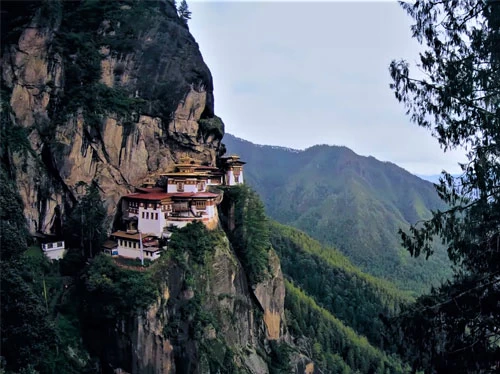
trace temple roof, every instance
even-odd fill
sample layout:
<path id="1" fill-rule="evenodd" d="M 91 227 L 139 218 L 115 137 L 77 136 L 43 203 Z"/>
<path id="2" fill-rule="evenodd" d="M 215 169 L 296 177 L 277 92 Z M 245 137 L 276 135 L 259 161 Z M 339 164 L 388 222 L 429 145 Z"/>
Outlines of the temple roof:
<path id="1" fill-rule="evenodd" d="M 220 157 L 221 161 L 222 161 L 227 165 L 233 165 L 231 164 L 239 165 L 243 165 L 247 163 L 245 162 L 240 160 L 240 156 L 236 155 L 231 155 L 229 156 L 224 156 Z"/>
<path id="2" fill-rule="evenodd" d="M 102 245 L 103 248 L 109 249 L 113 249 L 117 247 L 118 245 L 118 243 L 112 240 L 106 240 Z"/>
<path id="3" fill-rule="evenodd" d="M 150 193 L 138 193 L 130 194 L 123 197 L 136 200 L 160 201 L 165 199 L 180 198 L 201 198 L 206 199 L 215 198 L 220 195 L 214 193 L 208 192 L 186 192 L 172 193 L 160 192 L 162 193 L 156 192 Z"/>
<path id="4" fill-rule="evenodd" d="M 173 172 L 163 173 L 160 175 L 169 176 L 188 177 L 208 177 L 211 175 L 207 172 L 203 171 L 195 171 L 191 172 Z"/>
<path id="5" fill-rule="evenodd" d="M 144 200 L 155 201 L 159 201 L 164 199 L 168 199 L 173 195 L 165 192 L 152 192 L 150 193 L 135 193 L 124 196 L 126 198 L 131 199 Z"/>
<path id="6" fill-rule="evenodd" d="M 160 187 L 154 187 L 150 188 L 144 187 L 138 187 L 137 186 L 136 191 L 143 193 L 159 193 L 164 191 L 164 188 Z"/>
<path id="7" fill-rule="evenodd" d="M 117 237 L 130 240 L 134 240 L 139 241 L 140 237 L 140 235 L 139 233 L 129 234 L 127 232 L 123 231 L 117 231 L 112 233 L 111 232 L 111 236 Z M 147 233 L 142 233 L 142 237 L 143 241 L 146 237 L 157 237 L 153 234 Z"/>
<path id="8" fill-rule="evenodd" d="M 172 198 L 215 198 L 219 196 L 219 195 L 214 193 L 208 192 L 202 192 L 192 193 L 186 192 L 184 193 L 172 193 L 170 194 Z"/>

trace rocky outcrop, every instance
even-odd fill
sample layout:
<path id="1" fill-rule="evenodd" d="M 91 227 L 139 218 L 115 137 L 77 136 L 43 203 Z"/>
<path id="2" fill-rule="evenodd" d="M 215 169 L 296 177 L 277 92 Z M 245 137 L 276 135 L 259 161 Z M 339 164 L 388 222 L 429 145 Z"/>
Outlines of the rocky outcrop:
<path id="1" fill-rule="evenodd" d="M 241 373 L 258 374 L 265 374 L 269 372 L 268 363 L 268 335 L 265 318 L 254 296 L 248 286 L 246 275 L 236 255 L 232 250 L 227 238 L 221 232 L 215 247 L 204 265 L 192 263 L 187 254 L 181 267 L 177 261 L 162 261 L 158 274 L 164 274 L 161 278 L 163 292 L 149 308 L 131 321 L 121 323 L 106 336 L 115 335 L 111 340 L 119 343 L 106 345 L 102 356 L 108 361 L 103 364 L 132 373 L 210 373 L 215 365 L 221 365 L 222 357 L 227 366 L 230 361 Z M 262 300 L 272 300 L 277 289 L 259 288 L 259 295 Z M 268 284 L 284 284 L 280 271 L 270 276 Z M 273 312 L 283 316 L 283 299 L 273 302 Z M 299 368 L 305 368 L 302 361 L 294 365 Z"/>
<path id="2" fill-rule="evenodd" d="M 98 185 L 111 223 L 121 196 L 130 192 L 149 174 L 166 171 L 185 154 L 205 164 L 216 165 L 224 130 L 222 121 L 214 115 L 212 78 L 185 23 L 179 19 L 173 1 L 134 2 L 123 6 L 121 2 L 85 2 L 79 3 L 52 1 L 37 3 L 30 17 L 2 42 L 2 94 L 8 93 L 10 127 L 23 130 L 28 140 L 23 151 L 14 151 L 2 145 L 2 159 L 16 179 L 24 205 L 24 212 L 31 231 L 50 231 L 58 206 L 65 217 L 85 191 L 81 183 Z M 212 364 L 228 360 L 244 373 L 268 374 L 269 340 L 279 340 L 283 337 L 284 285 L 278 258 L 271 249 L 268 277 L 250 289 L 245 272 L 225 235 L 221 233 L 219 242 L 205 265 L 190 269 L 182 267 L 183 261 L 170 263 L 161 281 L 164 292 L 149 308 L 138 316 L 109 327 L 105 341 L 99 342 L 100 359 L 112 367 L 135 373 L 208 373 Z M 88 340 L 100 335 L 100 331 L 90 331 Z M 14 10 L 7 3 L 1 16 Z M 216 229 L 219 224 L 217 219 L 210 229 Z"/>
<path id="3" fill-rule="evenodd" d="M 284 301 L 285 295 L 285 288 L 279 259 L 274 251 L 269 251 L 269 268 L 272 275 L 266 280 L 254 286 L 253 289 L 254 294 L 264 312 L 263 319 L 266 327 L 267 337 L 270 340 L 278 340 L 283 334 Z"/>
<path id="4" fill-rule="evenodd" d="M 197 45 L 186 26 L 179 18 L 172 3 L 160 1 L 122 6 L 118 2 L 98 5 L 93 12 L 102 16 L 97 28 L 84 21 L 87 9 L 67 3 L 40 4 L 26 24 L 19 37 L 4 46 L 2 57 L 2 87 L 10 93 L 13 125 L 26 128 L 32 152 L 17 155 L 10 166 L 16 173 L 31 231 L 49 229 L 55 205 L 60 205 L 63 211 L 73 205 L 84 189 L 78 188 L 79 182 L 98 184 L 110 218 L 114 215 L 120 196 L 129 192 L 149 174 L 169 168 L 184 153 L 204 163 L 215 164 L 223 131 L 218 134 L 204 132 L 199 126 L 200 119 L 213 117 L 213 87 L 210 73 L 203 61 Z M 16 11 L 7 4 L 3 10 L 8 14 Z M 96 68 L 101 72 L 92 77 Z M 98 65 L 92 65 L 94 59 L 98 60 Z"/>

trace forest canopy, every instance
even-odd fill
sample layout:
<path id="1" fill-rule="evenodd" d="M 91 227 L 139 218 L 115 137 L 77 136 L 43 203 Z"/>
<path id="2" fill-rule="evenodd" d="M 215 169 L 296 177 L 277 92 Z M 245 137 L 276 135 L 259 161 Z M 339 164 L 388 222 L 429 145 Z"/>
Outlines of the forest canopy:
<path id="1" fill-rule="evenodd" d="M 432 255 L 431 243 L 436 236 L 445 244 L 450 260 L 456 265 L 453 279 L 419 300 L 400 316 L 403 350 L 416 368 L 423 368 L 431 372 L 497 372 L 500 353 L 500 203 L 500 1 L 447 0 L 443 1 L 417 1 L 413 3 L 402 3 L 402 7 L 414 19 L 413 36 L 427 48 L 420 55 L 419 76 L 424 72 L 424 78 L 416 78 L 407 61 L 392 61 L 390 68 L 396 98 L 403 103 L 412 121 L 432 132 L 445 151 L 459 147 L 466 149 L 468 162 L 462 165 L 462 174 L 456 178 L 445 172 L 437 189 L 440 196 L 451 208 L 433 212 L 433 217 L 421 225 L 411 227 L 410 232 L 401 232 L 403 243 L 413 256 Z"/>

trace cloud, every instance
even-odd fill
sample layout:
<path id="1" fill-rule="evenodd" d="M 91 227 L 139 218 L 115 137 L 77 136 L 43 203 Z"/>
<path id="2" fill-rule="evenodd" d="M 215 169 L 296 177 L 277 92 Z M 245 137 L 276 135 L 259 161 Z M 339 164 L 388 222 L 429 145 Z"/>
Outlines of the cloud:
<path id="1" fill-rule="evenodd" d="M 389 87 L 390 79 L 388 68 L 391 59 L 405 58 L 415 62 L 420 47 L 411 39 L 410 20 L 399 6 L 393 2 L 361 3 L 335 2 L 331 3 L 307 2 L 227 2 L 221 3 L 189 2 L 193 15 L 189 26 L 214 77 L 216 113 L 223 118 L 228 132 L 256 143 L 281 145 L 301 149 L 320 143 L 344 145 L 363 155 L 372 155 L 382 160 L 396 163 L 415 173 L 434 174 L 446 168 L 453 172 L 458 171 L 457 160 L 463 159 L 460 152 L 444 154 L 428 131 L 411 124 Z"/>

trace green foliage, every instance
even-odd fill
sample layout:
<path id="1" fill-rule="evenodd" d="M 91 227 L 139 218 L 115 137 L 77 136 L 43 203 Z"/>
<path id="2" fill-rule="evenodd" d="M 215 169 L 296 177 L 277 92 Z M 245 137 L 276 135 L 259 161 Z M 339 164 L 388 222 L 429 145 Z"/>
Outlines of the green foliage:
<path id="1" fill-rule="evenodd" d="M 13 162 L 13 157 L 21 155 L 26 157 L 29 154 L 34 155 L 34 152 L 31 146 L 26 129 L 16 124 L 14 114 L 10 105 L 10 90 L 5 87 L 3 79 L 1 80 L 0 103 L 0 157 L 2 164 L 2 174 L 0 180 L 5 180 L 10 173 L 10 177 L 15 173 Z M 20 167 L 24 168 L 25 164 Z"/>
<path id="2" fill-rule="evenodd" d="M 35 369 L 45 372 L 51 372 L 50 358 L 56 349 L 57 341 L 54 325 L 48 315 L 46 304 L 39 293 L 35 293 L 34 285 L 35 279 L 30 279 L 29 275 L 24 272 L 23 263 L 18 261 L 1 262 L 1 275 L 2 335 L 2 354 L 7 362 L 7 368 L 15 370 L 32 365 Z"/>
<path id="3" fill-rule="evenodd" d="M 209 231 L 203 223 L 199 221 L 195 221 L 173 232 L 169 245 L 169 250 L 175 253 L 177 260 L 183 263 L 182 256 L 184 252 L 188 252 L 195 263 L 201 264 L 205 264 L 205 258 L 207 254 L 213 253 L 215 246 L 216 233 Z"/>
<path id="4" fill-rule="evenodd" d="M 55 47 L 63 57 L 65 66 L 64 95 L 51 101 L 51 112 L 54 118 L 53 125 L 57 125 L 68 120 L 69 116 L 81 111 L 88 125 L 93 129 L 100 130 L 102 123 L 102 118 L 107 114 L 114 114 L 126 120 L 140 109 L 144 101 L 134 97 L 122 87 L 109 87 L 100 83 L 101 73 L 101 61 L 103 57 L 100 51 L 101 46 L 113 44 L 114 47 L 124 46 L 128 43 L 120 43 L 118 36 L 110 39 L 107 35 L 111 30 L 103 31 L 103 20 L 107 20 L 111 28 L 119 22 L 121 17 L 136 12 L 137 19 L 142 19 L 142 14 L 147 11 L 138 6 L 133 12 L 123 12 L 120 2 L 110 1 L 85 0 L 77 3 L 67 2 L 62 3 L 63 20 L 54 42 Z M 128 25 L 133 23 L 124 23 L 124 32 L 127 38 L 137 38 L 137 33 L 130 34 Z M 50 138 L 54 129 L 52 125 L 49 129 L 44 129 L 43 133 Z"/>
<path id="5" fill-rule="evenodd" d="M 347 148 L 322 145 L 309 148 L 304 151 L 295 151 L 280 147 L 258 146 L 226 134 L 224 140 L 229 153 L 237 153 L 248 163 L 245 167 L 245 181 L 255 188 L 265 203 L 268 215 L 279 222 L 302 230 L 323 244 L 336 247 L 365 272 L 394 282 L 400 288 L 421 293 L 430 289 L 430 284 L 437 284 L 452 273 L 444 250 L 438 250 L 432 262 L 421 259 L 411 259 L 401 246 L 398 229 L 431 216 L 430 210 L 443 207 L 433 185 L 412 175 L 393 164 L 378 161 L 371 157 L 361 157 Z"/>
<path id="6" fill-rule="evenodd" d="M 140 272 L 120 269 L 114 264 L 110 257 L 100 254 L 92 260 L 92 265 L 88 267 L 82 277 L 84 287 L 82 296 L 83 300 L 83 311 L 86 323 L 95 327 L 99 326 L 104 329 L 110 326 L 119 319 L 134 315 L 151 304 L 156 298 L 158 294 L 157 284 L 153 281 L 150 273 L 146 272 Z"/>
<path id="7" fill-rule="evenodd" d="M 60 276 L 57 263 L 50 263 L 38 246 L 26 247 L 27 230 L 22 212 L 22 202 L 15 187 L 14 182 L 7 177 L 2 168 L 2 181 L 0 185 L 1 237 L 2 260 L 0 264 L 0 300 L 2 318 L 1 329 L 1 339 L 2 355 L 6 361 L 6 369 L 13 372 L 68 373 L 81 373 L 86 365 L 86 360 L 77 363 L 69 358 L 67 350 L 70 343 L 68 339 L 80 341 L 79 329 L 67 330 L 67 324 L 61 324 L 60 306 L 65 290 L 67 279 Z M 74 343 L 74 352 L 82 352 L 80 344 Z"/>
<path id="8" fill-rule="evenodd" d="M 104 228 L 105 220 L 107 215 L 100 196 L 99 190 L 96 184 L 92 183 L 90 186 L 86 186 L 86 194 L 80 200 L 71 212 L 65 224 L 66 239 L 69 245 L 73 247 L 80 247 L 82 251 L 82 255 L 86 255 L 92 257 L 100 250 L 102 242 L 106 239 L 106 233 Z"/>
<path id="9" fill-rule="evenodd" d="M 223 122 L 221 118 L 216 116 L 209 118 L 204 118 L 199 120 L 199 133 L 203 134 L 204 137 L 213 134 L 219 139 L 224 136 L 224 131 L 225 127 Z"/>
<path id="10" fill-rule="evenodd" d="M 178 8 L 178 13 L 181 20 L 183 20 L 184 23 L 187 24 L 188 20 L 191 19 L 191 11 L 189 11 L 188 5 L 186 0 L 181 0 L 181 1 Z"/>
<path id="11" fill-rule="evenodd" d="M 299 286 L 323 308 L 327 310 L 353 329 L 359 334 L 365 335 L 372 344 L 385 349 L 382 332 L 384 325 L 379 315 L 390 317 L 396 315 L 402 305 L 410 302 L 410 298 L 398 290 L 390 283 L 366 274 L 354 267 L 346 257 L 333 248 L 324 247 L 319 243 L 298 230 L 273 222 L 271 226 L 271 242 L 274 248 L 280 256 L 282 269 L 286 277 Z"/>
<path id="12" fill-rule="evenodd" d="M 401 5 L 416 22 L 412 28 L 413 36 L 427 47 L 420 57 L 420 78 L 411 77 L 409 64 L 404 61 L 393 61 L 390 68 L 396 98 L 404 104 L 412 121 L 418 125 L 431 130 L 445 151 L 461 146 L 466 146 L 468 163 L 461 165 L 462 174 L 456 179 L 444 171 L 437 192 L 450 208 L 434 211 L 430 220 L 401 233 L 404 245 L 414 257 L 424 253 L 427 257 L 433 254 L 432 241 L 439 236 L 455 266 L 454 278 L 421 298 L 399 317 L 402 351 L 406 352 L 415 367 L 438 373 L 459 372 L 478 373 L 497 372 L 500 353 L 500 308 L 498 302 L 500 298 L 500 252 L 499 248 L 500 228 L 500 81 L 500 3 L 496 1 L 480 1 L 450 0 L 438 2 L 423 1 Z"/>
<path id="13" fill-rule="evenodd" d="M 270 353 L 268 357 L 268 361 L 269 369 L 270 374 L 282 374 L 289 373 L 293 370 L 290 364 L 290 358 L 291 348 L 284 342 L 269 341 L 270 349 Z"/>
<path id="14" fill-rule="evenodd" d="M 336 372 L 346 366 L 352 370 L 367 373 L 371 372 L 380 373 L 404 373 L 409 372 L 398 359 L 387 355 L 371 345 L 366 338 L 357 334 L 326 310 L 318 306 L 313 299 L 286 280 L 286 290 L 285 307 L 289 316 L 288 322 L 291 333 L 296 336 L 305 335 L 316 348 L 312 350 L 317 354 L 313 358 L 321 363 L 328 372 Z M 339 367 L 339 357 L 344 363 Z"/>
<path id="15" fill-rule="evenodd" d="M 10 179 L 2 166 L 0 169 L 0 199 L 0 228 L 1 236 L 0 255 L 3 261 L 7 261 L 13 258 L 17 258 L 26 248 L 26 240 L 28 233 L 25 218 L 23 214 L 23 203 L 15 185 Z"/>
<path id="16" fill-rule="evenodd" d="M 268 253 L 271 247 L 269 236 L 269 227 L 268 220 L 265 214 L 263 205 L 256 193 L 246 185 L 240 185 L 231 187 L 225 189 L 224 196 L 226 206 L 232 213 L 226 218 L 233 223 L 228 222 L 228 235 L 232 245 L 238 256 L 252 285 L 258 283 L 263 280 L 268 276 Z M 232 230 L 229 228 L 229 224 L 234 226 Z"/>

